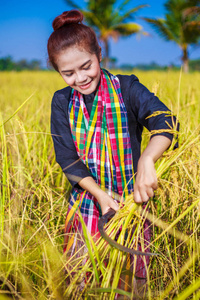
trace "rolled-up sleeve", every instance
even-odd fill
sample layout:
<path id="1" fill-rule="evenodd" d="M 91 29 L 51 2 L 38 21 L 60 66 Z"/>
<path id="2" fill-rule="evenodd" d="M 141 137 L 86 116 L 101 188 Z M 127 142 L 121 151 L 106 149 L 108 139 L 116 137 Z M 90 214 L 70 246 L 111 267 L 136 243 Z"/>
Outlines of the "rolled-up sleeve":
<path id="1" fill-rule="evenodd" d="M 71 132 L 68 116 L 68 101 L 63 93 L 58 91 L 54 95 L 52 100 L 51 111 L 51 132 L 56 156 L 56 160 L 61 167 L 63 171 L 67 177 L 72 186 L 77 188 L 78 190 L 82 188 L 77 184 L 81 179 L 90 176 L 92 176 L 86 166 L 80 158 L 77 153 L 74 142 L 72 137 Z"/>

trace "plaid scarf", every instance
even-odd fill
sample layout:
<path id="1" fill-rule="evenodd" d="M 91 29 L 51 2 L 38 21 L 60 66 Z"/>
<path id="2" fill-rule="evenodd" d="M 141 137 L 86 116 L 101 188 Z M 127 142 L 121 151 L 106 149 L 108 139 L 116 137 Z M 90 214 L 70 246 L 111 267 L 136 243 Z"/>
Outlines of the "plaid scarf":
<path id="1" fill-rule="evenodd" d="M 115 193 L 121 196 L 125 197 L 133 191 L 132 156 L 128 124 L 127 112 L 122 97 L 118 78 L 109 73 L 105 70 L 101 70 L 100 84 L 95 96 L 90 116 L 89 116 L 82 94 L 75 90 L 72 90 L 71 97 L 69 104 L 69 119 L 73 138 L 77 152 L 91 173 L 97 184 L 111 196 L 114 198 Z M 70 198 L 69 209 L 66 220 L 66 233 L 77 230 L 81 232 L 81 226 L 78 220 L 77 208 L 79 207 L 81 213 L 91 235 L 94 236 L 98 231 L 97 225 L 99 216 L 101 213 L 100 207 L 97 201 L 89 192 L 85 191 L 81 193 L 74 189 Z M 68 249 L 73 245 L 74 237 L 72 242 L 68 243 Z"/>

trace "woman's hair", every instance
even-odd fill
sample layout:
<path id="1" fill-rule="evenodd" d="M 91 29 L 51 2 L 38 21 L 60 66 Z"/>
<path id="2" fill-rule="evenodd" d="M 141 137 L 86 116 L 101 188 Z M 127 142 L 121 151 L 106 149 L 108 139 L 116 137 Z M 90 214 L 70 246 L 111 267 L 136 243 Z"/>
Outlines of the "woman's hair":
<path id="1" fill-rule="evenodd" d="M 74 46 L 78 46 L 92 54 L 96 54 L 96 55 L 100 62 L 100 54 L 101 50 L 95 33 L 91 28 L 83 24 L 82 25 L 83 15 L 80 11 L 76 10 L 64 11 L 61 15 L 60 15 L 55 18 L 52 24 L 54 31 L 50 36 L 48 40 L 47 48 L 49 57 L 48 59 L 49 63 L 53 66 L 56 71 L 58 71 L 56 60 L 58 54 L 69 47 Z"/>

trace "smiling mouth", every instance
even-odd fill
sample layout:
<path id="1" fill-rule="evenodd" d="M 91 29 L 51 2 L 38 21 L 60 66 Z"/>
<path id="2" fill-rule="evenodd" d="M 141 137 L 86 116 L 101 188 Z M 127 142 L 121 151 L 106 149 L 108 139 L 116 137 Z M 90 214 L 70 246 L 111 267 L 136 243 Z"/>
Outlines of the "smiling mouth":
<path id="1" fill-rule="evenodd" d="M 82 89 L 87 89 L 90 85 L 92 81 L 91 79 L 91 81 L 83 85 L 79 85 L 78 87 Z"/>

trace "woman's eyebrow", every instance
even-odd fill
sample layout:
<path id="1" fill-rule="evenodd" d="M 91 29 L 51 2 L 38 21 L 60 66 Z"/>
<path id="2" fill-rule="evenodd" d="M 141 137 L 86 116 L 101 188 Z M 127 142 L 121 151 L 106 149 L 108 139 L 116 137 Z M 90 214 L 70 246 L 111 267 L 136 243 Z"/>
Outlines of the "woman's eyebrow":
<path id="1" fill-rule="evenodd" d="M 82 68 L 86 65 L 91 62 L 91 59 L 88 60 L 79 67 Z M 63 70 L 60 72 L 71 72 L 74 70 Z"/>
<path id="2" fill-rule="evenodd" d="M 82 68 L 86 65 L 91 62 L 91 59 L 90 59 L 87 61 L 82 65 L 81 64 L 81 68 Z"/>

